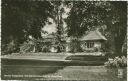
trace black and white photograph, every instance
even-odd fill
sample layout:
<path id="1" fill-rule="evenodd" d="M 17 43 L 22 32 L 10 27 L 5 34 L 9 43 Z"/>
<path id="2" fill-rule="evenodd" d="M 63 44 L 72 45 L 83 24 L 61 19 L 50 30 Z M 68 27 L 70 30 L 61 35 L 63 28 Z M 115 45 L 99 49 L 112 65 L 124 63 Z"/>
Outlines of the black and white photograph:
<path id="1" fill-rule="evenodd" d="M 93 81 L 127 81 L 127 5 L 128 5 L 127 1 L 89 1 L 83 0 L 79 1 L 67 0 L 54 1 L 48 0 L 1 0 L 1 80 L 32 80 L 36 81 L 43 80 L 73 80 L 80 81 L 78 80 Z"/>

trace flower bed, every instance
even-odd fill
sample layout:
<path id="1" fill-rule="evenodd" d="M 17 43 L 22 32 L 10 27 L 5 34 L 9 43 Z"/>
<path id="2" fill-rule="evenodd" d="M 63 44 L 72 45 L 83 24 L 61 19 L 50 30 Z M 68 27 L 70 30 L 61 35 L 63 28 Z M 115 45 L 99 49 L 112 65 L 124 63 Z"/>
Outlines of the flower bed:
<path id="1" fill-rule="evenodd" d="M 126 78 L 127 72 L 127 67 L 126 69 L 127 65 L 127 58 L 124 56 L 120 57 L 116 57 L 112 59 L 111 57 L 106 63 L 105 61 L 105 67 L 109 70 L 107 71 L 111 74 L 113 70 L 114 68 L 115 70 L 115 72 L 114 72 L 118 77 L 119 78 Z"/>

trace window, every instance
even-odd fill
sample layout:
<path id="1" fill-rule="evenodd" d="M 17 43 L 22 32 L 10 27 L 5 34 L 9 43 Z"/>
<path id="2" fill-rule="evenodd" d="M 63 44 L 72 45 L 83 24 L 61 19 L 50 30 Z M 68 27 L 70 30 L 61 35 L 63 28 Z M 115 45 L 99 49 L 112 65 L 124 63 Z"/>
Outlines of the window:
<path id="1" fill-rule="evenodd" d="M 89 45 L 89 41 L 87 44 L 87 48 L 91 47 Z"/>
<path id="2" fill-rule="evenodd" d="M 90 44 L 90 48 L 94 47 L 94 42 L 91 42 Z"/>
<path id="3" fill-rule="evenodd" d="M 86 41 L 83 45 L 83 47 L 87 48 L 87 44 Z"/>
<path id="4" fill-rule="evenodd" d="M 87 42 L 86 44 L 85 42 L 85 47 L 90 48 L 94 47 L 94 42 Z"/>

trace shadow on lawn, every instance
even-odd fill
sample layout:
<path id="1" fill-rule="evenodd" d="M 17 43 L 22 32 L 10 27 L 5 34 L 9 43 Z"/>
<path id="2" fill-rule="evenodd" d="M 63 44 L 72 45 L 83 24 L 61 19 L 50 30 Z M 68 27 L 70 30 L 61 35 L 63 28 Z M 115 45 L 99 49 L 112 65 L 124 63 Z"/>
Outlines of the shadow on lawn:
<path id="1" fill-rule="evenodd" d="M 14 60 L 10 59 L 12 60 L 6 59 L 2 59 L 1 71 L 2 75 L 1 73 L 2 76 L 0 77 L 4 80 L 8 80 L 6 79 L 11 80 L 19 79 L 23 80 L 28 79 L 38 78 L 42 78 L 42 76 L 50 73 L 54 73 L 60 69 L 62 69 L 66 66 L 63 66 L 63 63 L 58 61 L 57 62 L 51 61 L 45 61 L 35 60 L 37 61 L 33 60 L 35 61 L 31 60 L 26 60 L 28 61 L 24 60 L 16 60 L 16 59 Z"/>

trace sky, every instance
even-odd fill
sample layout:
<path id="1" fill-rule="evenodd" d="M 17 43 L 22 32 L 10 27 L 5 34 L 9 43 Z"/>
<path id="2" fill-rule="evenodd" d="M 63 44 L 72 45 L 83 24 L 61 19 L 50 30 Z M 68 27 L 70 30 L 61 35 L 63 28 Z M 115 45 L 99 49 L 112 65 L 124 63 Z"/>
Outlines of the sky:
<path id="1" fill-rule="evenodd" d="M 46 24 L 43 28 L 42 30 L 47 31 L 49 33 L 56 32 L 56 25 L 53 20 L 52 18 L 48 18 L 49 22 L 53 23 L 51 24 Z"/>

